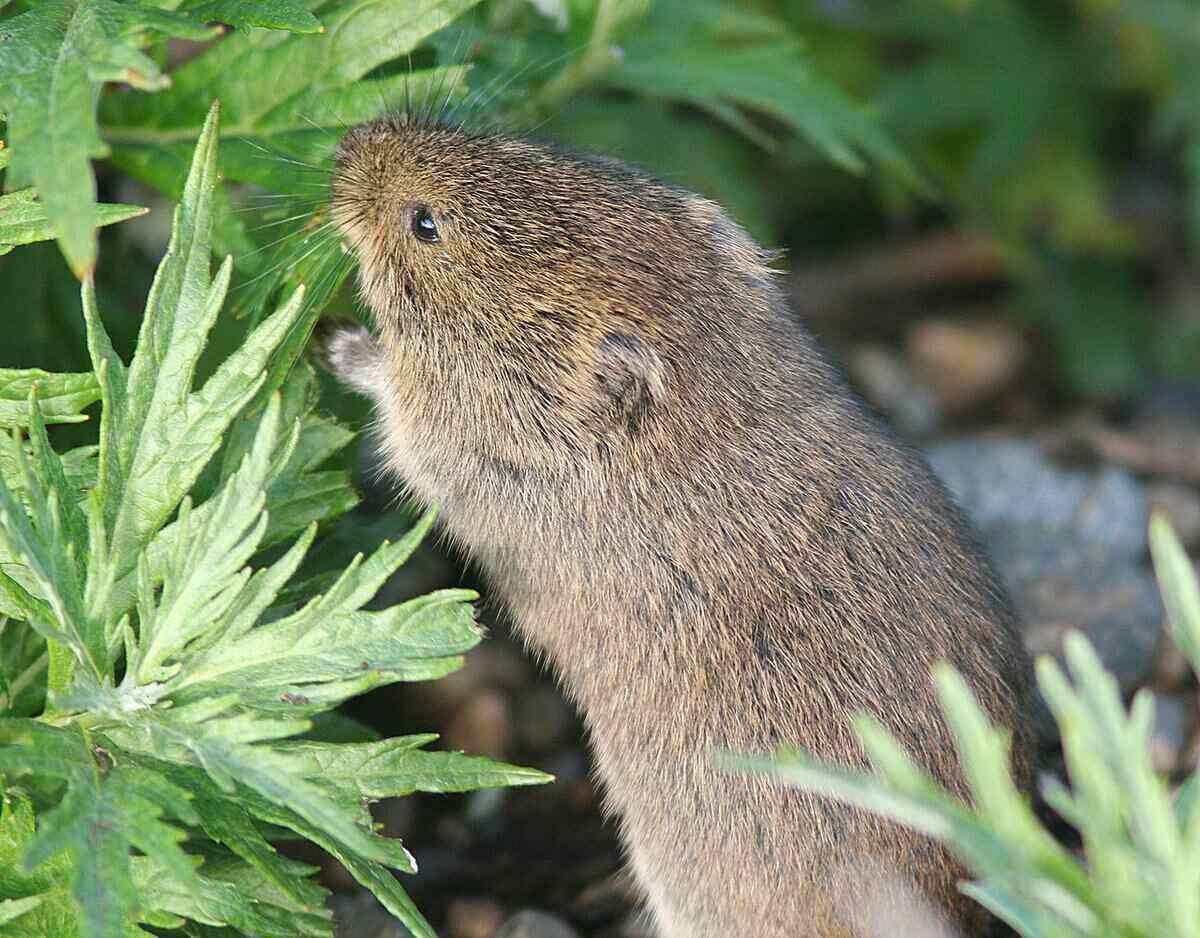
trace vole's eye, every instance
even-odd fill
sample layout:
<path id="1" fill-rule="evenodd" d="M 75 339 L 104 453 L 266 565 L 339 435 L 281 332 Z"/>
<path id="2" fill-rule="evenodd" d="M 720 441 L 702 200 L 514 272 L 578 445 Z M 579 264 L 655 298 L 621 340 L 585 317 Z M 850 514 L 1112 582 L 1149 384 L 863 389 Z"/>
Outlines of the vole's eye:
<path id="1" fill-rule="evenodd" d="M 429 243 L 439 242 L 440 237 L 437 225 L 432 213 L 427 207 L 419 206 L 413 211 L 412 220 L 412 229 L 414 234 L 419 240 Z"/>

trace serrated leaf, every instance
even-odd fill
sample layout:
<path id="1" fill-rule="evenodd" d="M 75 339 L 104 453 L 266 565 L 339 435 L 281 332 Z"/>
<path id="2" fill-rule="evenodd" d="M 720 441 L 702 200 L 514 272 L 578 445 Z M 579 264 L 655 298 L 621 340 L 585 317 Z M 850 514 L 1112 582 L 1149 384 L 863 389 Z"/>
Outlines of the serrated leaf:
<path id="1" fill-rule="evenodd" d="M 300 936 L 330 936 L 332 932 L 328 918 L 317 912 L 300 912 L 260 900 L 247 889 L 248 884 L 241 880 L 233 882 L 198 876 L 192 881 L 182 881 L 170 870 L 150 858 L 137 858 L 132 861 L 132 881 L 140 896 L 153 903 L 154 909 L 216 927 L 229 926 L 244 934 L 272 938 L 296 938 Z"/>
<path id="2" fill-rule="evenodd" d="M 133 570 L 137 557 L 165 522 L 221 445 L 223 433 L 264 383 L 264 371 L 272 355 L 298 323 L 302 312 L 302 290 L 259 326 L 235 353 L 225 360 L 199 390 L 191 390 L 194 371 L 228 285 L 230 266 L 228 261 L 213 280 L 209 274 L 209 248 L 212 226 L 212 198 L 216 180 L 217 111 L 214 107 L 199 143 L 181 206 L 177 211 L 171 244 L 152 287 L 135 357 L 127 369 L 115 354 L 94 307 L 94 297 L 88 284 L 83 292 L 92 355 L 105 400 L 101 424 L 100 472 L 97 493 L 104 510 L 109 554 L 104 569 L 108 582 L 88 584 L 93 607 L 105 604 L 114 585 Z"/>
<path id="3" fill-rule="evenodd" d="M 0 693 L 27 707 L 22 689 L 48 670 L 43 719 L 0 719 L 0 779 L 7 802 L 22 804 L 21 787 L 35 793 L 40 814 L 0 814 L 0 913 L 32 938 L 105 938 L 167 930 L 235 929 L 251 934 L 328 936 L 332 928 L 310 868 L 279 856 L 267 840 L 289 830 L 333 852 L 420 936 L 433 935 L 389 870 L 416 870 L 405 845 L 376 833 L 366 802 L 378 794 L 546 781 L 542 774 L 451 753 L 406 752 L 425 737 L 338 751 L 310 740 L 299 749 L 289 742 L 312 728 L 309 718 L 381 682 L 437 676 L 459 666 L 461 653 L 479 641 L 469 590 L 445 590 L 386 610 L 363 611 L 389 576 L 407 559 L 434 520 L 429 512 L 404 538 L 352 563 L 320 594 L 299 605 L 286 591 L 324 521 L 353 502 L 344 473 L 321 468 L 353 435 L 314 413 L 319 398 L 311 368 L 295 367 L 315 312 L 301 309 L 300 293 L 252 332 L 198 389 L 193 386 L 204 343 L 223 302 L 231 266 L 211 272 L 217 154 L 215 109 L 199 138 L 168 250 L 155 279 L 134 358 L 127 367 L 113 349 L 89 282 L 81 291 L 95 382 L 74 388 L 71 377 L 0 372 L 0 392 L 27 391 L 28 443 L 4 433 L 0 450 L 0 617 L 10 607 L 29 622 L 0 625 Z M 45 431 L 47 415 L 70 419 L 99 394 L 102 405 L 99 446 L 56 454 Z M 262 547 L 302 530 L 297 541 L 263 567 Z M 67 645 L 90 665 L 71 673 L 59 666 Z M 6 874 L 3 860 L 11 833 L 11 856 L 34 868 Z M 30 625 L 46 636 L 44 653 Z"/>
<path id="4" fill-rule="evenodd" d="M 65 886 L 69 870 L 69 862 L 66 856 L 57 856 L 31 870 L 26 870 L 23 865 L 23 859 L 36 833 L 34 810 L 28 794 L 19 788 L 6 788 L 0 820 L 0 897 L 9 898 L 43 894 Z"/>
<path id="5" fill-rule="evenodd" d="M 272 478 L 266 489 L 267 526 L 259 547 L 273 546 L 303 533 L 314 522 L 321 522 L 353 507 L 359 501 L 345 472 L 312 472 L 317 466 L 353 438 L 353 434 L 311 413 L 317 402 L 315 376 L 307 365 L 302 365 L 283 388 L 281 419 L 287 424 L 300 422 L 300 434 L 293 446 L 289 438 L 280 437 L 279 450 L 272 454 Z M 255 442 L 259 421 L 245 418 L 232 424 L 219 457 L 213 460 L 193 490 L 211 496 L 216 486 L 228 479 Z M 160 584 L 168 557 L 175 550 L 180 533 L 179 521 L 173 521 L 157 533 L 143 554 L 153 585 Z M 132 570 L 113 585 L 110 597 L 112 608 L 123 611 L 133 605 L 135 574 Z M 193 508 L 193 523 L 206 524 L 217 504 L 210 499 Z M 257 401 L 246 408 L 250 413 L 258 408 Z M 282 580 L 273 588 L 276 592 L 284 586 Z M 290 456 L 281 449 L 285 444 L 290 448 Z M 305 536 L 310 544 L 315 530 Z M 243 600 L 238 600 L 237 607 L 244 610 Z M 283 575 L 285 581 L 294 570 Z"/>
<path id="6" fill-rule="evenodd" d="M 8 788 L 5 792 L 0 821 L 0 897 L 11 903 L 10 909 L 22 908 L 17 903 L 27 903 L 22 914 L 0 924 L 0 937 L 5 938 L 75 938 L 79 933 L 80 922 L 78 911 L 69 889 L 70 861 L 64 853 L 52 858 L 31 871 L 24 871 L 22 861 L 35 834 L 35 815 L 29 796 L 19 788 Z"/>
<path id="7" fill-rule="evenodd" d="M 182 16 L 144 6 L 112 0 L 45 0 L 32 9 L 0 23 L 0 109 L 6 113 L 9 139 L 13 152 L 8 170 L 10 189 L 31 185 L 40 193 L 44 209 L 67 260 L 81 279 L 94 267 L 96 252 L 94 230 L 99 225 L 95 181 L 88 161 L 107 152 L 98 134 L 95 113 L 97 83 L 117 80 L 150 90 L 167 84 L 155 61 L 139 51 L 146 33 L 200 39 L 210 35 L 208 30 Z"/>
<path id="8" fill-rule="evenodd" d="M 338 130 L 333 116 L 362 119 L 349 111 L 351 104 L 360 109 L 371 103 L 371 114 L 378 113 L 380 87 L 368 81 L 366 89 L 353 91 L 350 86 L 378 66 L 412 51 L 421 41 L 479 2 L 475 0 L 353 0 L 334 5 L 324 17 L 326 33 L 318 35 L 290 35 L 281 40 L 270 35 L 242 34 L 231 36 L 174 73 L 172 91 L 150 98 L 119 94 L 103 106 L 105 135 L 115 143 L 159 144 L 197 140 L 209 101 L 221 100 L 229 135 L 240 137 L 315 129 L 299 116 L 306 113 L 326 131 Z M 255 73 L 262 82 L 246 83 L 238 76 Z"/>
<path id="9" fill-rule="evenodd" d="M 163 678 L 163 665 L 181 658 L 188 644 L 236 612 L 234 606 L 251 576 L 246 564 L 258 549 L 266 524 L 264 491 L 278 428 L 278 406 L 277 399 L 260 421 L 259 443 L 215 498 L 207 523 L 194 522 L 189 501 L 185 501 L 179 516 L 180 531 L 169 564 L 158 578 L 148 573 L 140 578 L 139 628 L 138 645 L 131 653 L 124 684 L 151 684 Z M 158 580 L 164 585 L 157 599 L 154 592 Z"/>
<path id="10" fill-rule="evenodd" d="M 346 848 L 366 858 L 411 872 L 415 867 L 410 857 L 397 842 L 382 839 L 360 824 L 356 814 L 295 771 L 291 760 L 284 754 L 250 743 L 297 734 L 307 728 L 308 723 L 264 719 L 248 713 L 206 721 L 185 722 L 169 712 L 141 711 L 128 727 L 110 729 L 109 734 L 122 748 L 143 752 L 173 762 L 186 761 L 199 766 L 229 795 L 240 789 L 252 791 L 268 804 L 283 805 L 307 828 L 319 830 Z"/>
<path id="11" fill-rule="evenodd" d="M 369 686 L 379 681 L 426 680 L 441 676 L 461 666 L 461 655 L 481 639 L 468 602 L 475 595 L 466 591 L 446 591 L 410 606 L 405 604 L 382 613 L 355 612 L 330 615 L 318 623 L 300 614 L 259 628 L 239 641 L 228 643 L 203 654 L 173 683 L 172 692 L 177 700 L 188 701 L 224 692 L 225 688 L 242 687 L 241 698 L 247 704 L 273 709 L 294 699 L 298 707 L 314 695 L 323 694 L 321 684 L 338 684 L 333 700 L 362 680 Z"/>
<path id="12" fill-rule="evenodd" d="M 36 200 L 34 190 L 27 189 L 0 196 L 0 255 L 7 253 L 17 246 L 55 238 L 55 233 L 42 202 Z M 96 207 L 96 225 L 102 227 L 145 214 L 149 209 L 133 205 L 100 203 Z"/>
<path id="13" fill-rule="evenodd" d="M 259 627 L 236 642 L 227 642 L 199 655 L 170 686 L 176 700 L 187 701 L 219 693 L 226 687 L 241 687 L 244 701 L 269 706 L 283 694 L 302 692 L 303 685 L 349 680 L 375 670 L 389 680 L 424 680 L 446 673 L 461 664 L 458 656 L 479 642 L 480 636 L 469 602 L 476 594 L 462 590 L 446 590 L 378 612 L 322 610 L 318 599 L 291 616 Z"/>
<path id="14" fill-rule="evenodd" d="M 350 853 L 336 843 L 321 835 L 309 833 L 310 838 L 329 852 L 354 878 L 361 885 L 370 890 L 380 903 L 408 929 L 414 938 L 438 938 L 437 934 L 426 921 L 398 880 L 387 867 L 379 863 Z"/>
<path id="15" fill-rule="evenodd" d="M 29 426 L 29 396 L 33 387 L 37 386 L 40 412 L 45 423 L 61 423 L 82 421 L 88 418 L 81 412 L 100 398 L 99 388 L 94 374 L 56 374 L 36 369 L 0 369 L 0 428 L 16 428 Z"/>
<path id="16" fill-rule="evenodd" d="M 0 447 L 7 449 L 7 458 L 20 469 L 30 511 L 13 495 L 0 473 L 0 558 L 6 558 L 9 572 L 0 571 L 0 590 L 9 604 L 50 642 L 53 673 L 56 644 L 65 646 L 96 681 L 105 673 L 107 665 L 102 626 L 86 613 L 78 555 L 73 550 L 71 537 L 80 534 L 79 511 L 56 456 L 50 450 L 36 409 L 31 410 L 35 444 L 33 458 L 41 472 L 34 474 L 29 457 L 18 440 L 0 431 Z M 65 680 L 72 667 L 60 658 L 60 673 Z"/>
<path id="17" fill-rule="evenodd" d="M 156 768 L 174 783 L 190 792 L 204 832 L 217 843 L 222 844 L 275 885 L 278 892 L 274 903 L 298 912 L 320 913 L 325 892 L 307 877 L 314 871 L 311 867 L 279 855 L 275 849 L 263 836 L 251 815 L 237 799 L 230 798 L 201 770 L 150 759 L 140 755 L 126 754 L 127 758 Z M 205 875 L 213 875 L 212 868 L 205 868 Z"/>
<path id="18" fill-rule="evenodd" d="M 327 744 L 312 742 L 299 742 L 283 744 L 277 748 L 304 765 L 302 770 L 314 780 L 369 800 L 403 796 L 419 791 L 441 793 L 469 791 L 483 788 L 545 784 L 554 778 L 541 772 L 455 752 L 429 751 L 421 748 L 435 738 L 427 735 L 353 744 Z"/>
<path id="19" fill-rule="evenodd" d="M 183 832 L 162 820 L 164 809 L 187 822 L 196 821 L 185 792 L 150 770 L 109 763 L 107 754 L 92 748 L 78 729 L 58 730 L 32 721 L 0 721 L 0 769 L 19 777 L 27 772 L 63 779 L 68 785 L 60 804 L 39 818 L 38 831 L 26 847 L 22 861 L 26 869 L 35 869 L 64 850 L 69 855 L 72 890 L 81 908 L 85 931 L 95 935 L 123 935 L 138 915 L 138 898 L 131 875 L 129 850 L 134 846 L 185 882 L 195 879 L 193 863 L 179 847 Z"/>

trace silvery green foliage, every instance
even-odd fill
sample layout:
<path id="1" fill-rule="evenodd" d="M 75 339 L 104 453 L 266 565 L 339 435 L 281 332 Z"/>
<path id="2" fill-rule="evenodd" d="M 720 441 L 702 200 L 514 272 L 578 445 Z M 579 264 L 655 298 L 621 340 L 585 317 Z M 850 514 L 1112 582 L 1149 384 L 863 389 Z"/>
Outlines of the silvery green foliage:
<path id="1" fill-rule="evenodd" d="M 1010 777 L 1008 733 L 990 725 L 962 678 L 946 665 L 935 674 L 935 683 L 971 790 L 973 807 L 949 796 L 875 721 L 861 717 L 856 725 L 874 774 L 850 773 L 799 754 L 786 752 L 776 759 L 732 758 L 730 766 L 774 774 L 784 781 L 882 814 L 942 841 L 958 855 L 976 879 L 962 888 L 1026 938 L 1081 938 L 1085 936 L 1121 936 L 1125 938 L 1193 938 L 1200 935 L 1200 815 L 1195 774 L 1177 792 L 1154 770 L 1148 745 L 1155 717 L 1151 693 L 1140 691 L 1127 710 L 1115 679 L 1106 671 L 1087 640 L 1076 632 L 1065 639 L 1066 671 L 1048 656 L 1037 662 L 1037 683 L 1059 726 L 1071 787 L 1052 779 L 1042 783 L 1045 802 L 1082 835 L 1082 859 L 1057 841 L 1039 820 Z M 1200 673 L 1200 589 L 1193 566 L 1164 518 L 1154 517 L 1149 530 L 1155 565 L 1176 642 Z"/>
<path id="2" fill-rule="evenodd" d="M 230 260 L 211 275 L 210 257 L 216 177 L 217 111 L 213 108 L 199 139 L 167 252 L 151 290 L 135 357 L 126 365 L 112 349 L 89 285 L 82 289 L 93 375 L 0 371 L 0 490 L 0 934 L 53 938 L 146 934 L 141 925 L 167 929 L 226 926 L 256 936 L 332 935 L 332 924 L 311 868 L 278 855 L 270 840 L 286 830 L 323 846 L 418 936 L 434 936 L 391 871 L 414 871 L 416 862 L 401 843 L 374 832 L 368 805 L 384 797 L 546 781 L 543 774 L 455 753 L 425 751 L 432 736 L 330 743 L 303 738 L 314 717 L 381 683 L 435 678 L 456 668 L 479 638 L 468 590 L 444 590 L 378 611 L 362 608 L 417 546 L 433 519 L 428 515 L 398 542 L 356 559 L 323 593 L 284 597 L 316 535 L 317 525 L 355 503 L 344 474 L 319 469 L 352 435 L 315 411 L 315 378 L 297 358 L 313 317 L 299 289 L 197 387 L 196 368 L 229 286 Z M 102 404 L 98 445 L 59 454 L 50 446 L 46 422 L 75 420 L 98 397 Z"/>

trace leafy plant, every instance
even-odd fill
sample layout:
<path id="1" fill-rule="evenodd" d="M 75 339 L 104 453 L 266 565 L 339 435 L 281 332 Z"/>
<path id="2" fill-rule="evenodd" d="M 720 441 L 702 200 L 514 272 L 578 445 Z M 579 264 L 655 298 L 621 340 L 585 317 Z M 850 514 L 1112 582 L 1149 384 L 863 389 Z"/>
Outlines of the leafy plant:
<path id="1" fill-rule="evenodd" d="M 93 231 L 101 217 L 88 158 L 107 156 L 116 167 L 173 198 L 178 197 L 190 152 L 212 99 L 224 102 L 227 143 L 221 154 L 221 175 L 285 198 L 266 219 L 271 236 L 258 240 L 247 217 L 218 202 L 217 245 L 238 255 L 246 273 L 263 277 L 248 306 L 258 306 L 279 283 L 276 267 L 318 286 L 328 297 L 344 276 L 326 242 L 312 236 L 313 194 L 341 130 L 407 100 L 440 108 L 452 102 L 508 115 L 523 124 L 552 117 L 566 100 L 590 90 L 624 89 L 646 100 L 698 106 L 758 146 L 773 149 L 789 132 L 801 135 L 839 165 L 861 173 L 868 157 L 913 183 L 917 178 L 868 109 L 813 70 L 801 44 L 782 21 L 726 1 L 598 0 L 564 3 L 550 18 L 521 2 L 497 2 L 468 18 L 480 0 L 336 0 L 260 4 L 235 0 L 154 4 L 132 0 L 51 0 L 0 22 L 0 109 L 7 113 L 13 157 L 8 186 L 33 186 L 65 255 L 79 276 L 91 269 L 96 255 Z M 199 53 L 171 70 L 163 64 L 169 38 L 206 42 Z M 240 28 L 229 36 L 208 24 L 215 19 Z M 287 242 L 287 252 L 269 250 L 276 242 Z M 677 42 L 681 26 L 689 41 Z"/>
<path id="2" fill-rule="evenodd" d="M 315 314 L 299 288 L 197 387 L 197 362 L 224 301 L 232 270 L 231 259 L 209 272 L 217 169 L 217 112 L 214 106 L 201 130 L 167 249 L 149 296 L 136 353 L 127 365 L 113 350 L 88 281 L 81 290 L 93 374 L 0 371 L 0 485 L 0 934 L 53 937 L 146 934 L 145 927 L 200 935 L 206 925 L 256 935 L 331 935 L 333 928 L 312 868 L 279 855 L 273 841 L 303 837 L 325 848 L 417 936 L 434 936 L 391 871 L 415 871 L 415 861 L 401 843 L 375 832 L 368 805 L 381 797 L 547 782 L 542 773 L 455 753 L 426 751 L 431 735 L 332 743 L 304 734 L 342 701 L 385 683 L 436 678 L 454 669 L 479 638 L 468 590 L 446 590 L 372 612 L 363 607 L 411 553 L 433 520 L 429 514 L 403 538 L 353 562 L 324 590 L 291 583 L 319 527 L 354 504 L 345 474 L 320 469 L 353 435 L 315 412 L 314 374 L 297 358 Z M 51 446 L 47 423 L 77 420 L 99 398 L 99 444 L 58 454 Z"/>
<path id="3" fill-rule="evenodd" d="M 1042 783 L 1044 799 L 1082 838 L 1082 859 L 1055 839 L 1040 822 L 1010 776 L 1008 732 L 990 725 L 962 678 L 947 665 L 935 673 L 936 688 L 971 790 L 973 806 L 959 801 L 935 783 L 877 722 L 862 716 L 855 724 L 875 774 L 852 773 L 792 752 L 773 759 L 736 757 L 730 766 L 772 774 L 789 783 L 877 812 L 946 843 L 977 879 L 961 887 L 1026 938 L 1078 938 L 1085 935 L 1172 938 L 1200 935 L 1200 782 L 1194 773 L 1177 792 L 1153 769 L 1148 744 L 1155 716 L 1151 692 L 1140 691 L 1127 712 L 1117 685 L 1083 635 L 1074 632 L 1064 642 L 1069 676 L 1049 656 L 1037 661 L 1038 684 L 1059 726 L 1071 787 L 1054 780 Z M 1156 516 L 1151 523 L 1151 547 L 1173 634 L 1195 671 L 1200 672 L 1200 586 L 1191 562 L 1164 518 Z"/>

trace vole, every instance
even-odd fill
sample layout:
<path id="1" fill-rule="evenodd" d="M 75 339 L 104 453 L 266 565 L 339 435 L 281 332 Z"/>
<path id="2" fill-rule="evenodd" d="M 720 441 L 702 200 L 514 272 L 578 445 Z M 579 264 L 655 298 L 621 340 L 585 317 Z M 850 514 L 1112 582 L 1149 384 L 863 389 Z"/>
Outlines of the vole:
<path id="1" fill-rule="evenodd" d="M 349 129 L 337 149 L 331 187 L 331 215 L 359 264 L 360 289 L 376 329 L 348 328 L 326 337 L 324 358 L 345 382 L 375 401 L 385 461 L 419 500 L 439 506 L 442 527 L 480 566 L 525 640 L 549 659 L 586 720 L 598 772 L 661 938 L 829 938 L 864 935 L 917 900 L 969 935 L 986 919 L 956 888 L 966 873 L 940 845 L 874 816 L 761 778 L 722 773 L 710 757 L 714 749 L 760 752 L 793 745 L 845 766 L 866 765 L 848 718 L 860 710 L 878 717 L 951 791 L 967 794 L 931 685 L 931 665 L 946 659 L 963 674 L 993 720 L 1012 729 L 1015 774 L 1027 784 L 1032 750 L 1026 715 L 1028 666 L 1007 600 L 958 512 L 920 457 L 898 443 L 855 395 L 785 305 L 764 251 L 715 204 L 608 158 L 573 154 L 529 139 L 400 115 Z"/>

